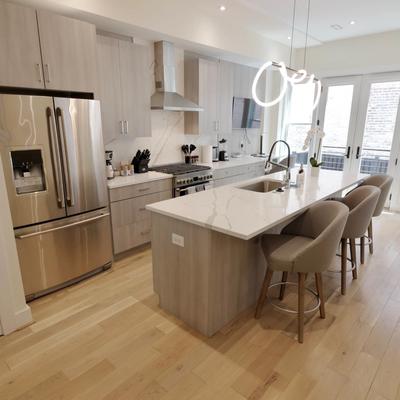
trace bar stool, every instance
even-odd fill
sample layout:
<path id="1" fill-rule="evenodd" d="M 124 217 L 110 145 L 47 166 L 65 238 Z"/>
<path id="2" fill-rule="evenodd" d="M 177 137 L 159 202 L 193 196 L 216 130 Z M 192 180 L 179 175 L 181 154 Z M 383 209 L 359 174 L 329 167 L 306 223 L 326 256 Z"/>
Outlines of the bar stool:
<path id="1" fill-rule="evenodd" d="M 337 201 L 346 205 L 350 210 L 346 224 L 341 239 L 341 291 L 342 295 L 346 295 L 346 288 L 347 260 L 347 244 L 349 240 L 352 266 L 353 279 L 357 279 L 357 264 L 355 246 L 355 239 L 363 237 L 369 224 L 379 199 L 381 191 L 377 187 L 364 185 L 366 186 L 360 186 L 351 191 L 343 198 Z"/>
<path id="2" fill-rule="evenodd" d="M 298 342 L 303 343 L 304 319 L 304 298 L 306 274 L 311 273 L 315 274 L 318 297 L 320 302 L 319 306 L 321 318 L 325 318 L 325 312 L 321 272 L 327 269 L 335 255 L 337 245 L 342 235 L 349 211 L 346 205 L 334 201 L 325 201 L 314 205 L 284 228 L 281 234 L 267 234 L 262 237 L 262 247 L 267 264 L 266 273 L 256 308 L 255 318 L 259 318 L 265 301 L 274 271 L 289 272 L 298 272 Z"/>
<path id="3" fill-rule="evenodd" d="M 378 187 L 381 191 L 379 199 L 373 214 L 373 218 L 374 217 L 380 216 L 383 210 L 389 194 L 393 179 L 390 175 L 384 174 L 377 174 L 369 177 L 362 182 L 360 186 L 369 185 Z M 372 217 L 368 227 L 368 242 L 370 254 L 373 254 L 373 232 Z M 360 240 L 360 261 L 362 265 L 364 263 L 365 241 L 365 236 L 362 236 Z"/>

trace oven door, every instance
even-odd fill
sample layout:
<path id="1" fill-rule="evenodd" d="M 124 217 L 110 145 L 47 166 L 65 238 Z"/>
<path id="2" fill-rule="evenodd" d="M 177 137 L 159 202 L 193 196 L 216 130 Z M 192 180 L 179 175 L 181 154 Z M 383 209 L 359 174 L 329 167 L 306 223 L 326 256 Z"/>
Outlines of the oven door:
<path id="1" fill-rule="evenodd" d="M 208 181 L 206 182 L 202 182 L 197 184 L 176 188 L 175 187 L 174 193 L 174 197 L 179 197 L 191 194 L 210 189 L 214 186 L 212 181 Z"/>

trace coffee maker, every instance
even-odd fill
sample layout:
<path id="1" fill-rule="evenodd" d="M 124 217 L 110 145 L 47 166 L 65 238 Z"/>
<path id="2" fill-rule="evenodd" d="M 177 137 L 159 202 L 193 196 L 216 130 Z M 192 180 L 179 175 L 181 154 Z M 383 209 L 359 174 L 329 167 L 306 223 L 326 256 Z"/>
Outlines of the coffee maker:
<path id="1" fill-rule="evenodd" d="M 105 151 L 106 169 L 106 173 L 107 179 L 113 179 L 114 177 L 114 172 L 112 164 L 113 155 L 113 151 L 107 150 Z"/>

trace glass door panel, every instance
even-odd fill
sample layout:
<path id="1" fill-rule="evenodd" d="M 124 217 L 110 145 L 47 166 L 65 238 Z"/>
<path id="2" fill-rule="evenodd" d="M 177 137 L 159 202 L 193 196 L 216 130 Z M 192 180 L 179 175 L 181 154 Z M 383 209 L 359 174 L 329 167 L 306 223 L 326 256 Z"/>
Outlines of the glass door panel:
<path id="1" fill-rule="evenodd" d="M 368 104 L 366 114 L 364 129 L 362 136 L 362 141 L 361 152 L 359 145 L 357 148 L 356 159 L 360 159 L 359 168 L 361 173 L 374 174 L 388 172 L 393 139 L 395 130 L 400 98 L 400 81 L 391 81 L 389 82 L 375 82 L 370 85 Z"/>
<path id="2" fill-rule="evenodd" d="M 350 157 L 349 135 L 354 91 L 354 84 L 346 84 L 342 85 L 328 86 L 326 102 L 322 128 L 326 135 L 323 140 L 321 152 L 322 168 L 326 169 L 343 171 L 345 164 L 345 159 Z"/>

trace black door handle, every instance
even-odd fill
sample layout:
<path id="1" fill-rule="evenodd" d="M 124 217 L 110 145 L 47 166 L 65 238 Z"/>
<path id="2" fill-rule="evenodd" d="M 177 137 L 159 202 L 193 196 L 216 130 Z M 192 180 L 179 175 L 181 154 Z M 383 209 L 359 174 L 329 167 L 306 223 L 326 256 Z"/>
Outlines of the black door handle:
<path id="1" fill-rule="evenodd" d="M 357 147 L 356 155 L 356 159 L 359 159 L 360 155 L 360 146 Z"/>
<path id="2" fill-rule="evenodd" d="M 351 148 L 352 147 L 348 146 L 347 151 L 346 158 L 349 159 L 350 158 L 350 154 Z"/>

